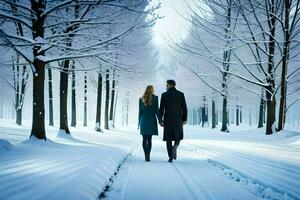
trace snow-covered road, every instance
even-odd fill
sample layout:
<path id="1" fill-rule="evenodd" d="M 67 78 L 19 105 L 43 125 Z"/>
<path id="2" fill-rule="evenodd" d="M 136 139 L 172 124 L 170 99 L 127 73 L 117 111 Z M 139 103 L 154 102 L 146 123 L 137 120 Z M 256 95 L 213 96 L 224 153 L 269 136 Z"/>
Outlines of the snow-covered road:
<path id="1" fill-rule="evenodd" d="M 178 159 L 171 164 L 167 162 L 167 157 L 165 143 L 158 139 L 154 139 L 151 160 L 149 163 L 144 162 L 143 150 L 139 147 L 135 150 L 132 156 L 120 172 L 112 186 L 112 190 L 106 194 L 107 199 L 119 199 L 130 200 L 147 199 L 151 200 L 156 199 L 189 199 L 218 200 L 241 200 L 239 199 L 248 200 L 259 199 L 255 195 L 248 191 L 240 184 L 223 175 L 220 171 L 207 161 L 207 158 L 205 154 L 201 155 L 193 150 L 192 146 L 190 146 L 184 143 L 180 146 L 178 154 Z"/>

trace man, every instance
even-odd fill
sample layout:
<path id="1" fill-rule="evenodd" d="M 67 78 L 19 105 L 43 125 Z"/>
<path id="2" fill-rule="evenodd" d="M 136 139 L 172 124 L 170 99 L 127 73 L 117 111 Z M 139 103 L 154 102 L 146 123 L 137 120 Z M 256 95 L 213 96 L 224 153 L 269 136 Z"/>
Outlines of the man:
<path id="1" fill-rule="evenodd" d="M 177 159 L 177 149 L 181 140 L 183 139 L 183 125 L 186 124 L 187 118 L 187 108 L 185 98 L 183 93 L 179 91 L 175 88 L 176 84 L 174 80 L 167 80 L 167 91 L 161 95 L 160 111 L 162 118 L 163 116 L 163 121 L 160 125 L 164 127 L 163 141 L 166 141 L 167 150 L 169 158 L 168 162 L 173 162 L 173 159 Z M 172 144 L 174 140 L 174 145 Z"/>

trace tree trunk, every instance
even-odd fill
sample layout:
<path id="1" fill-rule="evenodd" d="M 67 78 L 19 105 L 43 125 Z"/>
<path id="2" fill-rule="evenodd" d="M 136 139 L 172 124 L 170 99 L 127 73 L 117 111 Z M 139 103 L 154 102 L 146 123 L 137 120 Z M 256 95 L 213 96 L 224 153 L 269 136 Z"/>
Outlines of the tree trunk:
<path id="1" fill-rule="evenodd" d="M 48 84 L 49 100 L 49 126 L 54 126 L 54 121 L 53 117 L 54 119 L 53 112 L 53 91 L 52 87 L 53 89 L 52 82 L 52 71 L 49 67 L 48 70 Z"/>
<path id="2" fill-rule="evenodd" d="M 267 118 L 266 131 L 266 135 L 269 135 L 273 133 L 275 120 L 276 106 L 275 97 L 269 94 L 266 95 L 267 99 Z"/>
<path id="3" fill-rule="evenodd" d="M 106 90 L 105 105 L 105 125 L 104 123 L 105 129 L 109 130 L 109 93 L 110 89 L 109 76 L 109 70 L 106 70 Z"/>
<path id="4" fill-rule="evenodd" d="M 205 104 L 202 108 L 201 113 L 202 117 L 201 115 L 202 121 L 202 127 L 204 127 L 206 119 L 205 112 Z"/>
<path id="5" fill-rule="evenodd" d="M 202 121 L 202 107 L 199 107 L 198 110 L 198 118 L 197 125 L 201 125 Z"/>
<path id="6" fill-rule="evenodd" d="M 222 126 L 221 131 L 225 132 L 229 132 L 228 127 L 229 120 L 229 116 L 227 108 L 228 87 L 228 75 L 226 72 L 222 72 L 222 80 L 223 98 L 223 105 L 222 122 Z M 226 26 L 224 30 L 226 43 L 225 45 L 225 49 L 231 49 L 229 48 L 231 41 L 231 17 L 232 5 L 232 1 L 230 0 L 226 3 L 228 3 L 227 10 L 226 22 Z M 229 71 L 230 69 L 230 64 L 229 66 L 231 55 L 231 50 L 225 50 L 223 53 L 223 68 L 225 71 Z"/>
<path id="7" fill-rule="evenodd" d="M 215 102 L 216 101 L 212 100 L 212 128 L 216 128 L 216 113 L 215 106 Z"/>
<path id="8" fill-rule="evenodd" d="M 116 111 L 118 99 L 118 93 L 117 91 L 116 96 L 114 108 L 113 119 L 113 128 L 115 128 L 115 123 Z"/>
<path id="9" fill-rule="evenodd" d="M 21 125 L 22 121 L 21 120 L 22 115 L 20 101 L 20 82 L 19 84 L 20 80 L 20 69 L 19 65 L 18 65 L 16 67 L 16 78 L 15 83 L 16 87 L 15 88 L 15 103 L 16 119 L 16 123 L 17 125 Z M 20 64 L 19 63 L 19 55 L 17 59 L 17 64 Z"/>
<path id="10" fill-rule="evenodd" d="M 208 108 L 208 104 L 205 108 L 205 112 L 206 120 L 207 125 L 209 126 L 209 121 Z"/>
<path id="11" fill-rule="evenodd" d="M 114 108 L 115 94 L 115 70 L 113 70 L 113 74 L 112 85 L 111 100 L 110 111 L 109 120 L 112 121 L 113 119 Z"/>
<path id="12" fill-rule="evenodd" d="M 267 102 L 268 101 L 264 100 L 263 109 L 263 122 L 265 125 L 266 121 L 266 116 L 267 106 Z"/>
<path id="13" fill-rule="evenodd" d="M 216 110 L 216 125 L 218 125 L 219 117 L 219 112 L 217 108 Z"/>
<path id="14" fill-rule="evenodd" d="M 240 114 L 239 110 L 239 106 L 237 104 L 236 109 L 236 126 L 239 126 L 240 121 L 239 116 L 239 112 Z"/>
<path id="15" fill-rule="evenodd" d="M 198 113 L 198 109 L 194 108 L 196 109 L 192 109 L 194 110 L 192 111 L 194 116 L 193 119 L 194 117 L 194 125 L 198 125 L 199 120 L 198 122 L 199 118 Z"/>
<path id="16" fill-rule="evenodd" d="M 271 0 L 270 3 L 270 9 L 269 16 L 270 20 L 269 26 L 270 30 L 269 41 L 269 46 L 268 67 L 268 71 L 269 75 L 267 79 L 268 86 L 266 87 L 267 111 L 266 135 L 269 135 L 273 133 L 275 118 L 276 111 L 275 92 L 275 83 L 274 76 L 275 76 L 274 72 L 275 68 L 274 64 L 275 46 L 275 38 L 276 18 L 273 13 L 275 13 L 275 0 Z"/>
<path id="17" fill-rule="evenodd" d="M 68 125 L 68 116 L 67 109 L 68 91 L 68 72 L 70 60 L 64 60 L 63 65 L 63 69 L 60 73 L 60 130 L 63 130 L 66 134 L 70 134 L 69 128 Z"/>
<path id="18" fill-rule="evenodd" d="M 86 127 L 87 125 L 87 72 L 84 72 L 84 113 L 83 126 Z"/>
<path id="19" fill-rule="evenodd" d="M 15 86 L 15 112 L 17 113 L 16 118 L 16 123 L 17 125 L 21 125 L 21 118 L 17 118 L 20 117 L 22 116 L 18 115 L 18 112 L 20 113 L 22 113 L 18 111 L 21 110 L 20 108 L 20 104 L 19 97 L 20 99 L 19 86 L 19 77 L 20 73 L 19 70 L 19 66 L 15 67 L 17 68 L 16 73 L 15 73 L 17 77 L 16 78 L 14 82 Z"/>
<path id="20" fill-rule="evenodd" d="M 222 126 L 221 131 L 225 132 L 229 132 L 227 125 L 228 121 L 228 117 L 227 104 L 227 98 L 225 97 L 223 97 L 223 104 L 222 119 Z"/>
<path id="21" fill-rule="evenodd" d="M 101 127 L 101 120 L 102 100 L 102 76 L 101 72 L 99 72 L 98 77 L 98 83 L 97 94 L 97 98 L 96 115 L 96 123 L 95 130 L 99 132 L 102 132 Z"/>
<path id="22" fill-rule="evenodd" d="M 22 109 L 17 109 L 16 112 L 16 123 L 17 125 L 21 125 L 22 123 Z"/>
<path id="23" fill-rule="evenodd" d="M 45 63 L 41 62 L 42 61 L 35 60 L 33 64 L 36 70 L 35 74 L 33 77 L 33 105 L 32 122 L 32 126 L 31 133 L 30 137 L 34 136 L 39 139 L 43 139 L 46 140 L 45 124 L 45 120 L 44 99 L 44 90 L 45 70 Z"/>
<path id="24" fill-rule="evenodd" d="M 39 139 L 43 139 L 46 140 L 45 123 L 44 97 L 44 92 L 45 70 L 45 63 L 37 59 L 36 60 L 37 56 L 45 56 L 44 51 L 39 51 L 40 47 L 36 48 L 32 48 L 33 52 L 34 60 L 33 65 L 36 71 L 33 77 L 33 103 L 32 122 L 32 126 L 31 133 L 30 137 L 34 136 Z M 33 40 L 39 37 L 44 38 L 44 21 L 45 19 L 41 16 L 45 9 L 45 4 L 44 0 L 37 1 L 31 1 L 31 8 L 35 13 L 35 17 L 32 18 L 32 22 L 33 26 L 32 25 Z"/>
<path id="25" fill-rule="evenodd" d="M 75 64 L 73 60 L 72 70 L 73 68 L 72 73 L 72 95 L 71 99 L 72 101 L 71 103 L 72 107 L 71 111 L 72 109 L 71 118 L 71 125 L 72 127 L 76 127 L 76 83 L 75 85 L 76 81 L 75 82 L 76 78 L 76 75 L 74 70 L 75 68 Z"/>
<path id="26" fill-rule="evenodd" d="M 258 127 L 259 128 L 263 127 L 263 120 L 264 116 L 263 118 L 264 112 L 264 99 L 262 98 L 260 99 L 259 112 Z"/>

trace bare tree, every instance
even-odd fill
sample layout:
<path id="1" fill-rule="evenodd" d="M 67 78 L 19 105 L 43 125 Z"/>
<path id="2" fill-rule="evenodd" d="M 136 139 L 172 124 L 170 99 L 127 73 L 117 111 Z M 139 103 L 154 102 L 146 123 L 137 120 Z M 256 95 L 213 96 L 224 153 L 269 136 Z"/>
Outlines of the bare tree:
<path id="1" fill-rule="evenodd" d="M 265 109 L 267 113 L 266 122 L 266 134 L 271 134 L 275 131 L 276 95 L 280 88 L 279 124 L 278 127 L 279 131 L 283 127 L 287 110 L 291 106 L 286 106 L 287 96 L 298 93 L 300 88 L 293 86 L 287 93 L 289 84 L 292 85 L 299 81 L 299 69 L 288 70 L 288 64 L 299 55 L 297 48 L 299 44 L 297 27 L 299 27 L 299 1 L 289 0 L 286 1 L 282 0 L 258 1 L 254 0 L 217 0 L 209 1 L 204 0 L 200 1 L 186 1 L 188 17 L 185 17 L 192 27 L 188 38 L 179 43 L 173 41 L 173 48 L 179 53 L 188 56 L 193 59 L 178 59 L 180 64 L 193 73 L 211 89 L 219 94 L 223 97 L 222 131 L 228 130 L 227 124 L 228 120 L 228 104 L 230 83 L 234 81 L 233 77 L 238 78 L 242 81 L 251 84 L 257 88 L 252 91 L 251 89 L 241 86 L 240 87 L 256 94 L 260 97 L 259 104 L 259 114 L 258 127 L 262 127 L 265 119 Z M 201 65 L 201 60 L 212 65 L 221 76 L 221 81 L 218 77 L 214 77 L 214 72 L 204 74 L 199 72 L 204 68 Z M 241 107 L 237 107 L 236 114 L 239 118 L 236 122 L 238 125 L 242 120 L 242 116 Z M 298 95 L 291 101 L 290 105 L 294 105 L 298 100 Z M 280 84 L 277 85 L 279 72 L 281 75 Z M 221 89 L 216 84 L 216 82 L 221 83 Z M 222 49 L 222 57 L 218 54 Z"/>
<path id="2" fill-rule="evenodd" d="M 29 75 L 26 60 L 24 61 L 20 55 L 20 54 L 16 53 L 16 55 L 12 62 L 13 79 L 13 83 L 8 82 L 8 83 L 12 88 L 15 94 L 14 101 L 14 106 L 16 114 L 16 124 L 21 125 L 22 123 L 22 109 L 23 107 L 26 88 L 27 83 Z M 24 37 L 24 31 L 23 24 L 17 21 L 14 24 L 15 31 L 15 35 L 18 37 Z M 15 0 L 13 0 L 11 5 L 9 6 L 11 11 L 14 12 L 18 12 L 18 7 L 14 5 L 18 2 Z"/>
<path id="3" fill-rule="evenodd" d="M 45 68 L 48 63 L 60 61 L 61 65 L 56 68 L 61 70 L 60 91 L 60 127 L 64 132 L 69 133 L 67 118 L 67 104 L 68 74 L 70 70 L 70 60 L 100 57 L 103 61 L 112 53 L 102 48 L 106 45 L 113 42 L 118 38 L 129 33 L 141 22 L 137 20 L 127 26 L 121 26 L 118 33 L 109 38 L 105 37 L 96 37 L 89 31 L 102 29 L 104 25 L 109 26 L 110 20 L 120 15 L 123 11 L 135 13 L 136 19 L 141 15 L 150 15 L 150 20 L 146 23 L 153 23 L 157 17 L 153 11 L 156 7 L 145 8 L 148 4 L 147 0 L 136 2 L 125 1 L 119 2 L 112 0 L 104 1 L 100 0 L 82 1 L 77 0 L 73 1 L 68 0 L 60 1 L 31 0 L 29 1 L 19 0 L 13 1 L 1 0 L 0 9 L 0 18 L 3 22 L 0 28 L 0 36 L 5 45 L 11 48 L 25 60 L 30 65 L 33 72 L 33 108 L 31 136 L 46 140 L 45 125 L 44 94 Z M 9 27 L 16 23 L 20 23 L 24 29 L 24 36 L 15 34 Z M 16 7 L 16 10 L 6 8 Z M 105 11 L 105 15 L 100 11 Z"/>
<path id="4" fill-rule="evenodd" d="M 174 49 L 179 52 L 198 58 L 208 57 L 210 62 L 217 70 L 221 79 L 215 77 L 213 81 L 217 80 L 221 87 L 219 88 L 207 80 L 208 75 L 199 73 L 200 65 L 198 70 L 193 67 L 189 64 L 181 60 L 180 64 L 189 70 L 208 86 L 211 89 L 221 95 L 223 103 L 222 108 L 222 124 L 221 131 L 228 132 L 228 106 L 230 75 L 228 72 L 231 68 L 232 60 L 232 53 L 233 49 L 232 45 L 234 32 L 236 28 L 239 14 L 239 7 L 234 0 L 222 1 L 224 0 L 214 0 L 212 1 L 205 0 L 201 1 L 192 1 L 192 3 L 186 2 L 187 8 L 187 12 L 191 17 L 185 19 L 191 24 L 192 28 L 191 33 L 190 31 L 191 42 L 183 41 L 179 43 L 175 41 L 175 45 Z M 211 48 L 211 42 L 203 38 L 203 33 L 208 31 L 214 39 L 214 42 L 218 41 L 217 47 Z M 213 20 L 209 20 L 210 16 L 204 13 L 209 13 L 215 16 Z M 218 44 L 223 44 L 222 49 Z M 207 5 L 204 9 L 202 5 Z M 214 53 L 216 49 L 218 53 Z"/>
<path id="5" fill-rule="evenodd" d="M 102 83 L 103 79 L 102 77 L 102 73 L 101 69 L 99 73 L 98 71 L 98 81 L 97 94 L 97 98 L 96 115 L 96 123 L 95 130 L 98 132 L 102 132 L 101 127 L 101 115 L 102 111 L 101 113 L 102 107 Z"/>
<path id="6" fill-rule="evenodd" d="M 109 119 L 111 122 L 113 119 L 114 108 L 115 96 L 115 92 L 116 88 L 115 86 L 116 82 L 115 77 L 116 79 L 115 75 L 116 71 L 115 73 L 115 69 L 113 69 L 112 80 L 111 95 L 111 102 L 110 106 Z"/>
<path id="7" fill-rule="evenodd" d="M 216 110 L 215 101 L 216 100 L 212 99 L 212 128 L 216 128 L 216 119 L 217 121 L 216 117 L 217 119 L 216 114 Z"/>

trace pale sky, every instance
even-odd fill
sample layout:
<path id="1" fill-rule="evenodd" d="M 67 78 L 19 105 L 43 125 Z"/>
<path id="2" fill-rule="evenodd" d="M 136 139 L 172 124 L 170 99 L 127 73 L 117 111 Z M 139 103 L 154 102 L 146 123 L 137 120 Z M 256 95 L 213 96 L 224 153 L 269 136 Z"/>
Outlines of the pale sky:
<path id="1" fill-rule="evenodd" d="M 163 17 L 163 18 L 157 21 L 153 28 L 153 36 L 155 45 L 161 50 L 168 48 L 168 44 L 167 44 L 170 39 L 170 37 L 175 40 L 179 40 L 183 38 L 188 34 L 188 30 L 189 28 L 187 24 L 181 15 L 184 15 L 184 9 L 185 5 L 184 0 L 155 0 L 153 3 L 161 2 L 161 6 L 159 9 L 159 15 Z"/>
<path id="2" fill-rule="evenodd" d="M 157 69 L 156 77 L 146 81 L 152 84 L 155 83 L 154 85 L 158 94 L 159 94 L 165 91 L 165 81 L 170 78 L 177 80 L 176 71 L 176 67 L 177 63 L 174 63 L 174 60 L 172 56 L 172 51 L 168 43 L 174 40 L 178 42 L 183 39 L 188 35 L 189 30 L 189 26 L 186 21 L 183 17 L 185 8 L 185 0 L 153 0 L 152 4 L 157 5 L 160 1 L 161 5 L 158 11 L 159 15 L 164 18 L 158 20 L 152 29 L 153 39 L 154 44 L 157 49 L 159 53 L 159 62 L 157 66 L 151 66 Z"/>

